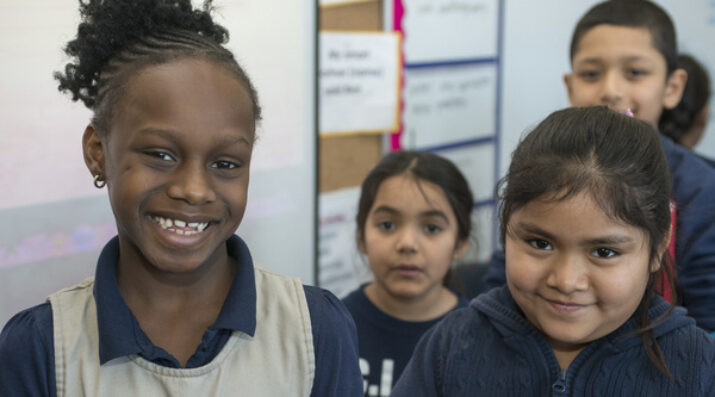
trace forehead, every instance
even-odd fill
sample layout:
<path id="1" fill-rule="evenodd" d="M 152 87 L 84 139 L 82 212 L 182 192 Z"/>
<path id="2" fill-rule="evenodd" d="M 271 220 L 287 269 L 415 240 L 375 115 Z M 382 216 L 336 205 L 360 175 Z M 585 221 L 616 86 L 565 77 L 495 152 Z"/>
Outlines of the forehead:
<path id="1" fill-rule="evenodd" d="M 640 59 L 661 62 L 665 65 L 665 59 L 653 44 L 653 39 L 649 30 L 645 28 L 602 24 L 594 27 L 589 30 L 581 37 L 572 61 L 574 63 L 592 60 L 605 61 L 629 59 Z"/>
<path id="2" fill-rule="evenodd" d="M 254 126 L 251 99 L 246 89 L 230 70 L 216 62 L 200 59 L 186 58 L 166 63 L 144 67 L 127 82 L 125 92 L 118 105 L 117 122 L 125 121 L 163 123 L 176 126 L 197 127 L 201 129 L 225 129 L 241 126 L 253 133 Z"/>
<path id="3" fill-rule="evenodd" d="M 521 224 L 535 225 L 557 236 L 561 236 L 566 239 L 585 239 L 612 233 L 627 234 L 639 239 L 645 239 L 645 233 L 639 228 L 629 224 L 606 213 L 602 207 L 594 199 L 592 195 L 584 191 L 564 199 L 554 199 L 554 195 L 533 200 L 515 211 L 509 221 L 510 228 Z"/>
<path id="4" fill-rule="evenodd" d="M 383 206 L 388 206 L 403 212 L 415 211 L 419 212 L 437 209 L 445 212 L 448 216 L 452 215 L 451 207 L 445 194 L 441 187 L 431 182 L 413 177 L 409 175 L 401 174 L 384 180 L 381 184 L 377 192 L 373 206 L 373 209 Z"/>

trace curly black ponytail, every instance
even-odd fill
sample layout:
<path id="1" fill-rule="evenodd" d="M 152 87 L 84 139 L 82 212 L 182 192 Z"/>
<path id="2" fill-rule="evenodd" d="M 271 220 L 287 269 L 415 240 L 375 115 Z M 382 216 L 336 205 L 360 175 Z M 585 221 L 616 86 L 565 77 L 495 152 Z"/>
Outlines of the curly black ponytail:
<path id="1" fill-rule="evenodd" d="M 254 120 L 260 120 L 260 108 L 255 90 L 248 77 L 236 61 L 232 53 L 222 46 L 229 40 L 228 30 L 213 21 L 210 14 L 213 8 L 210 0 L 204 1 L 202 9 L 194 9 L 190 0 L 79 0 L 82 20 L 78 27 L 76 38 L 69 42 L 63 50 L 74 60 L 65 66 L 64 73 L 56 72 L 55 77 L 59 82 L 59 91 L 70 92 L 74 101 L 81 100 L 94 114 L 93 122 L 100 133 L 106 133 L 113 109 L 117 102 L 128 79 L 143 67 L 159 64 L 186 57 L 204 58 L 219 62 L 233 72 L 246 87 L 253 104 Z"/>

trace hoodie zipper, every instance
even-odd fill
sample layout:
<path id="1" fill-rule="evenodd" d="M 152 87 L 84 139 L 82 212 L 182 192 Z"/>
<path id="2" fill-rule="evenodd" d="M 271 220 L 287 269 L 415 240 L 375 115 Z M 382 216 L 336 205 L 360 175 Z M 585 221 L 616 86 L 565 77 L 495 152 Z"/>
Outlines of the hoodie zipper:
<path id="1" fill-rule="evenodd" d="M 556 396 L 567 395 L 567 385 L 566 383 L 567 369 L 561 369 L 559 376 L 554 384 L 552 384 L 553 395 Z"/>

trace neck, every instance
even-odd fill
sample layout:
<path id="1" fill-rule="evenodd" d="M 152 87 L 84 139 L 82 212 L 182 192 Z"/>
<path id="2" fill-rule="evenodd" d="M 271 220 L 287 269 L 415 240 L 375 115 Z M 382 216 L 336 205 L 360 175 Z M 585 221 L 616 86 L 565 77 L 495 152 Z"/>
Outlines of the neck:
<path id="1" fill-rule="evenodd" d="M 558 363 L 561 369 L 567 369 L 571 363 L 578 355 L 588 344 L 572 345 L 564 345 L 551 340 L 548 340 L 551 346 Z"/>
<path id="2" fill-rule="evenodd" d="M 364 291 L 369 300 L 381 310 L 391 316 L 404 321 L 420 322 L 433 320 L 441 317 L 454 308 L 458 302 L 456 295 L 443 286 L 441 286 L 416 297 L 404 297 L 396 295 L 380 285 L 376 282 L 372 282 L 365 287 Z"/>
<path id="3" fill-rule="evenodd" d="M 148 264 L 141 258 L 122 251 L 117 268 L 117 279 L 120 291 L 127 304 L 139 321 L 146 316 L 156 316 L 165 317 L 180 316 L 189 314 L 193 317 L 212 317 L 208 325 L 214 321 L 218 314 L 232 284 L 236 269 L 235 261 L 226 254 L 217 260 L 205 264 L 193 271 L 181 274 L 164 272 Z"/>

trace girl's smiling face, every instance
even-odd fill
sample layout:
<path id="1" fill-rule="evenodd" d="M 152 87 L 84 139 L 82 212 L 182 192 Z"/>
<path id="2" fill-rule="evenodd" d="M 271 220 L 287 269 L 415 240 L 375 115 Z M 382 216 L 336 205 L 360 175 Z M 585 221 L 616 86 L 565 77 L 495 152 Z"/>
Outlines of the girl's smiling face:
<path id="1" fill-rule="evenodd" d="M 137 261 L 162 272 L 181 273 L 199 270 L 204 265 L 228 259 L 224 243 L 238 228 L 245 209 L 255 125 L 251 100 L 246 89 L 228 69 L 212 61 L 187 58 L 142 69 L 138 75 L 130 79 L 113 115 L 109 131 L 101 136 L 90 126 L 85 133 L 84 142 L 85 158 L 92 174 L 100 172 L 106 180 L 111 204 L 116 219 L 120 243 L 120 262 Z"/>
<path id="2" fill-rule="evenodd" d="M 505 243 L 507 284 L 512 295 L 530 323 L 542 332 L 550 343 L 560 363 L 563 352 L 572 352 L 571 359 L 587 344 L 610 333 L 620 327 L 636 310 L 646 289 L 651 269 L 649 254 L 650 246 L 645 233 L 638 228 L 615 220 L 607 216 L 589 194 L 581 193 L 561 201 L 547 200 L 534 200 L 513 212 L 509 220 Z"/>
<path id="3" fill-rule="evenodd" d="M 603 105 L 623 113 L 630 108 L 636 118 L 645 121 L 656 128 L 663 109 L 675 107 L 680 100 L 687 77 L 682 69 L 678 69 L 668 76 L 665 58 L 653 45 L 651 34 L 647 29 L 608 25 L 604 24 L 596 26 L 583 35 L 572 60 L 572 73 L 564 76 L 570 102 L 572 106 L 584 106 Z"/>

